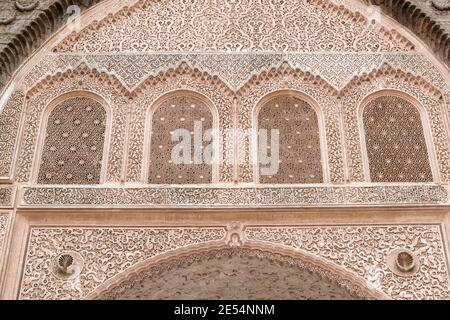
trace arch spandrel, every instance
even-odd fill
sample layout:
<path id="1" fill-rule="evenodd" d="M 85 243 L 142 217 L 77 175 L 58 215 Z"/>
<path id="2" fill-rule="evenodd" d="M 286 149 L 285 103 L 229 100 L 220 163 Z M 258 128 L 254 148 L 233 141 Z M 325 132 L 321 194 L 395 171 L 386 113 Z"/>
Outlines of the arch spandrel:
<path id="1" fill-rule="evenodd" d="M 417 225 L 413 224 L 381 225 L 338 225 L 316 226 L 280 225 L 248 225 L 234 224 L 228 226 L 164 227 L 32 227 L 30 235 L 30 243 L 25 259 L 19 297 L 23 299 L 43 298 L 50 299 L 71 299 L 94 298 L 151 267 L 164 268 L 164 262 L 188 258 L 208 252 L 248 249 L 254 252 L 266 252 L 275 257 L 287 257 L 290 265 L 298 265 L 334 281 L 363 297 L 405 299 L 448 299 L 448 273 L 444 259 L 445 249 L 442 243 L 440 225 Z M 395 274 L 389 259 L 399 248 L 405 248 L 415 256 L 416 266 L 412 274 Z M 68 278 L 59 272 L 55 264 L 57 257 L 64 253 L 71 254 L 76 258 L 80 277 Z M 428 291 L 433 289 L 436 295 L 429 297 Z"/>

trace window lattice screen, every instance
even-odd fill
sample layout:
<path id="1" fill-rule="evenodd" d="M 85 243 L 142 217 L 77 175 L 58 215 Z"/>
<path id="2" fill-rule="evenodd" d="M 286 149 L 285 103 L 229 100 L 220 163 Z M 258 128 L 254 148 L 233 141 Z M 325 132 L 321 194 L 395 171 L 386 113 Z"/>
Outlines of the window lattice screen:
<path id="1" fill-rule="evenodd" d="M 76 97 L 64 101 L 54 108 L 48 119 L 45 141 L 43 150 L 38 178 L 38 183 L 45 184 L 96 184 L 100 183 L 100 178 L 105 134 L 106 118 L 106 112 L 101 104 L 89 98 L 83 97 Z"/>
<path id="2" fill-rule="evenodd" d="M 407 101 L 401 98 L 393 96 L 384 96 L 371 101 L 364 109 L 363 116 L 366 144 L 371 177 L 372 182 L 429 182 L 433 180 L 428 155 L 421 118 L 418 110 L 411 104 Z"/>
<path id="3" fill-rule="evenodd" d="M 201 123 L 202 131 L 202 137 L 206 131 L 213 128 L 213 117 L 210 110 L 206 104 L 198 98 L 187 96 L 177 96 L 169 99 L 163 102 L 154 112 L 152 118 L 152 125 L 150 155 L 149 183 L 158 184 L 203 184 L 212 182 L 212 167 L 211 162 L 206 162 L 204 156 L 202 163 L 195 163 L 194 154 L 195 150 L 194 137 L 194 128 L 195 122 Z M 172 149 L 182 141 L 172 141 L 172 133 L 178 129 L 184 129 L 190 132 L 191 139 L 190 162 L 178 164 L 172 160 Z M 197 148 L 200 153 L 203 153 L 200 149 L 205 150 L 211 142 L 202 140 Z"/>
<path id="4" fill-rule="evenodd" d="M 273 175 L 264 175 L 260 174 L 260 183 L 286 184 L 297 183 L 323 183 L 323 177 L 321 155 L 319 126 L 316 111 L 306 102 L 293 96 L 280 96 L 272 99 L 265 104 L 261 109 L 258 116 L 258 128 L 267 130 L 269 152 L 269 156 L 275 151 L 271 145 L 271 129 L 279 129 L 279 169 L 277 173 Z"/>

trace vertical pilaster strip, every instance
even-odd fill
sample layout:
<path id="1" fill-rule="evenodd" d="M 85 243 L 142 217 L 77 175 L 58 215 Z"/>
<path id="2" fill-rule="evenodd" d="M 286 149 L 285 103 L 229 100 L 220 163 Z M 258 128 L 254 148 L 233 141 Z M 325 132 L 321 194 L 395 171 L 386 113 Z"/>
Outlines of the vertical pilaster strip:
<path id="1" fill-rule="evenodd" d="M 8 180 L 12 179 L 15 149 L 17 145 L 18 134 L 24 102 L 24 94 L 20 91 L 15 91 L 9 98 L 0 113 L 0 180 L 4 179 Z"/>

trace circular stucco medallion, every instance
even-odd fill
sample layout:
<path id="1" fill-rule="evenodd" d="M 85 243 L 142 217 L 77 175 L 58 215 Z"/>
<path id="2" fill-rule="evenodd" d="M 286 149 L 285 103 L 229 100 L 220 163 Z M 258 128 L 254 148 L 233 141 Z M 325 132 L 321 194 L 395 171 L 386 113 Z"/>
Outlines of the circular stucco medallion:
<path id="1" fill-rule="evenodd" d="M 393 251 L 388 255 L 387 262 L 388 266 L 391 271 L 397 275 L 402 276 L 411 276 L 417 273 L 419 269 L 419 263 L 417 258 L 415 254 L 411 251 L 407 249 L 401 248 L 402 249 L 397 249 Z"/>
<path id="2" fill-rule="evenodd" d="M 66 279 L 80 273 L 83 268 L 84 264 L 84 260 L 80 254 L 76 252 L 72 251 L 66 251 L 68 252 L 63 252 L 59 254 L 54 258 L 53 263 L 53 270 L 54 274 L 60 278 Z"/>

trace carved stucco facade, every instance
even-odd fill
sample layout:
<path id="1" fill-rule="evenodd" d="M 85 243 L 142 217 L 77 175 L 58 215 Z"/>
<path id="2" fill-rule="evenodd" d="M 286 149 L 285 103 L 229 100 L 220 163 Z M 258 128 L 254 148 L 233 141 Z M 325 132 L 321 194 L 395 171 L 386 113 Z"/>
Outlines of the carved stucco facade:
<path id="1" fill-rule="evenodd" d="M 93 7 L 103 0 L 2 0 L 0 6 L 0 87 L 5 87 L 14 72 L 24 60 L 34 53 L 38 47 L 62 26 L 76 18 L 86 10 Z M 362 9 L 375 17 L 380 10 L 385 14 L 396 20 L 421 38 L 424 42 L 428 44 L 443 61 L 448 64 L 450 43 L 449 38 L 449 19 L 450 5 L 447 0 L 360 0 L 356 7 L 362 3 L 371 5 L 371 7 Z M 337 4 L 343 4 L 347 6 L 355 6 L 351 2 L 344 0 L 332 0 Z"/>
<path id="2" fill-rule="evenodd" d="M 257 1 L 107 1 L 82 15 L 78 32 L 65 26 L 15 72 L 13 79 L 3 90 L 0 107 L 0 289 L 3 299 L 209 298 L 233 298 L 450 299 L 449 276 L 449 229 L 450 135 L 449 126 L 450 75 L 441 58 L 399 24 L 384 16 L 379 25 L 368 22 L 366 6 L 357 1 L 266 1 L 263 6 Z M 313 127 L 321 142 L 314 145 L 321 161 L 311 161 L 305 171 L 323 176 L 309 183 L 260 184 L 259 167 L 253 162 L 258 143 L 249 135 L 231 135 L 231 149 L 224 147 L 228 132 L 255 132 L 260 111 L 273 98 L 285 95 L 308 103 L 318 116 Z M 372 179 L 363 118 L 364 107 L 386 95 L 414 109 L 414 131 L 423 130 L 418 148 L 426 177 L 418 181 Z M 174 124 L 190 121 L 188 108 L 202 105 L 212 113 L 202 117 L 222 134 L 221 154 L 234 160 L 211 167 L 211 179 L 204 183 L 198 170 L 191 173 L 197 185 L 171 176 L 168 184 L 150 183 L 155 176 L 151 146 L 163 149 L 152 120 Z M 56 184 L 44 184 L 49 170 L 68 165 L 58 152 L 59 145 L 74 153 L 86 149 L 69 163 L 78 170 L 67 171 L 95 176 L 93 183 L 73 184 L 67 174 Z M 66 105 L 73 98 L 102 106 L 102 120 L 82 115 L 93 110 L 86 105 L 74 118 L 52 117 L 52 111 Z M 58 144 L 50 132 L 61 135 L 60 139 L 72 139 L 67 130 L 56 128 L 65 120 L 71 132 L 80 135 L 79 145 L 72 141 Z M 85 158 L 95 154 L 102 164 L 84 172 Z M 239 293 L 229 288 L 256 280 L 261 286 L 249 286 Z M 171 105 L 189 101 L 182 113 L 170 112 Z M 90 133 L 101 135 L 103 149 L 89 140 Z M 189 295 L 201 277 L 204 282 L 199 294 Z M 84 119 L 100 129 L 82 130 Z M 156 112 L 166 101 L 168 112 Z M 72 267 L 67 275 L 60 264 Z M 44 178 L 40 178 L 40 168 L 45 168 Z"/>

